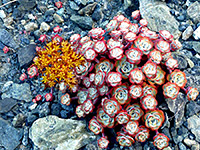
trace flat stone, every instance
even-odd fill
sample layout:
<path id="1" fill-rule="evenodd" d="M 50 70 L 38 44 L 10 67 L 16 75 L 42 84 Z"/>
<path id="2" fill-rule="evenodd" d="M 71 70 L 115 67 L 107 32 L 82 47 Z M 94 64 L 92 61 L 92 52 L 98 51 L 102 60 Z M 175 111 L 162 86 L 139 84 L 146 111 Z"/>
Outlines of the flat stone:
<path id="1" fill-rule="evenodd" d="M 193 115 L 198 113 L 199 111 L 200 113 L 200 104 L 199 106 L 196 102 L 192 101 L 189 101 L 186 106 L 186 110 L 185 115 L 187 117 L 193 116 Z"/>
<path id="2" fill-rule="evenodd" d="M 30 23 L 27 23 L 24 27 L 26 31 L 33 31 L 37 29 L 38 27 L 37 23 L 32 22 L 28 22 Z"/>
<path id="3" fill-rule="evenodd" d="M 79 11 L 77 12 L 81 15 L 91 15 L 93 12 L 97 4 L 97 2 L 93 2 L 95 3 L 89 4 L 83 8 Z"/>
<path id="4" fill-rule="evenodd" d="M 3 94 L 2 95 L 2 99 L 7 98 L 13 98 L 18 100 L 22 100 L 27 102 L 31 102 L 32 100 L 32 95 L 30 89 L 30 85 L 27 83 L 19 84 L 11 82 L 10 83 L 9 81 L 5 83 L 2 89 Z"/>
<path id="5" fill-rule="evenodd" d="M 79 10 L 80 9 L 78 5 L 73 1 L 69 1 L 69 5 L 71 9 L 75 10 Z"/>
<path id="6" fill-rule="evenodd" d="M 200 118 L 198 116 L 195 115 L 191 116 L 191 117 L 187 119 L 188 127 L 188 129 L 192 130 L 191 131 L 195 136 L 197 141 L 200 142 Z"/>
<path id="7" fill-rule="evenodd" d="M 4 78 L 7 77 L 8 74 L 11 68 L 10 69 L 11 65 L 10 63 L 1 63 L 0 72 L 0 81 L 5 81 Z"/>
<path id="8" fill-rule="evenodd" d="M 141 7 L 139 7 L 142 18 L 146 19 L 148 22 L 148 27 L 153 31 L 168 30 L 174 37 L 174 38 L 178 39 L 180 37 L 181 33 L 178 28 L 179 26 L 179 22 L 170 14 L 170 10 L 167 6 L 165 2 L 161 2 L 156 0 L 139 0 L 140 6 Z"/>
<path id="9" fill-rule="evenodd" d="M 190 18 L 196 23 L 200 22 L 200 12 L 199 14 L 200 8 L 200 3 L 197 1 L 195 2 L 188 7 L 187 9 L 187 13 Z"/>
<path id="10" fill-rule="evenodd" d="M 193 37 L 197 40 L 199 40 L 200 38 L 200 25 L 193 33 Z"/>
<path id="11" fill-rule="evenodd" d="M 36 6 L 36 1 L 34 0 L 19 0 L 17 1 L 21 4 L 18 6 L 18 9 L 22 11 L 23 10 L 30 10 Z"/>
<path id="12" fill-rule="evenodd" d="M 14 150 L 20 143 L 20 138 L 21 140 L 23 133 L 19 131 L 13 127 L 5 120 L 1 118 L 0 119 L 0 145 L 1 149 L 2 147 L 5 148 L 7 150 Z"/>
<path id="13" fill-rule="evenodd" d="M 56 116 L 51 115 L 46 117 L 37 119 L 32 125 L 29 131 L 29 137 L 38 148 L 44 150 L 54 149 L 55 150 L 76 150 L 95 140 L 97 138 L 93 134 L 86 131 L 86 125 L 83 121 L 79 121 L 70 119 L 63 119 L 59 118 Z"/>
<path id="14" fill-rule="evenodd" d="M 189 37 L 193 34 L 193 30 L 192 26 L 188 26 L 184 32 L 182 34 L 182 38 L 183 40 L 187 40 L 189 38 L 191 38 Z"/>
<path id="15" fill-rule="evenodd" d="M 11 110 L 17 103 L 17 101 L 12 98 L 4 98 L 6 99 L 1 99 L 0 102 L 0 113 L 5 113 Z"/>
<path id="16" fill-rule="evenodd" d="M 35 47 L 36 49 L 36 45 L 35 44 L 31 44 L 29 45 L 28 45 L 25 47 L 20 48 L 17 53 L 18 53 L 18 59 L 21 67 L 26 65 L 30 65 L 32 61 L 35 56 L 36 52 Z"/>
<path id="17" fill-rule="evenodd" d="M 13 35 L 6 30 L 4 29 L 0 29 L 0 42 L 1 42 L 5 45 L 10 47 L 14 49 L 17 49 L 19 46 L 15 41 L 13 38 Z"/>
<path id="18" fill-rule="evenodd" d="M 4 11 L 5 10 L 0 10 L 0 18 L 4 19 L 5 17 L 6 19 L 6 15 Z"/>
<path id="19" fill-rule="evenodd" d="M 84 17 L 86 16 L 73 15 L 70 17 L 70 21 L 71 20 L 75 23 L 80 27 L 83 29 L 89 29 L 87 30 L 92 29 L 93 21 L 91 17 L 88 16 Z"/>
<path id="20" fill-rule="evenodd" d="M 46 22 L 42 22 L 40 26 L 40 30 L 43 31 L 48 31 L 50 28 L 50 24 L 49 26 Z"/>
<path id="21" fill-rule="evenodd" d="M 55 13 L 53 16 L 56 22 L 59 23 L 63 23 L 64 21 L 64 19 L 59 15 Z"/>

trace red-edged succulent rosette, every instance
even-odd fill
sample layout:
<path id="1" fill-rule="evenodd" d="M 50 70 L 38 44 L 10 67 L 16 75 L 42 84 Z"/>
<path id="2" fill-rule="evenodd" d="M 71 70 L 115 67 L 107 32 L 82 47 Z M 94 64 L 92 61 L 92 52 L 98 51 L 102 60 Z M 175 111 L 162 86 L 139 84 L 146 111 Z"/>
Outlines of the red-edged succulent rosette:
<path id="1" fill-rule="evenodd" d="M 122 86 L 118 86 L 114 88 L 112 94 L 114 99 L 118 101 L 117 102 L 121 105 L 126 104 L 129 100 L 128 90 L 126 86 L 124 85 L 120 85 Z"/>
<path id="2" fill-rule="evenodd" d="M 137 37 L 136 33 L 132 32 L 129 32 L 125 34 L 124 39 L 129 42 L 133 42 L 136 38 Z"/>
<path id="3" fill-rule="evenodd" d="M 134 69 L 130 71 L 129 77 L 129 81 L 133 84 L 142 84 L 145 79 L 145 75 L 143 74 L 142 70 L 141 70 L 138 68 L 134 68 Z"/>
<path id="4" fill-rule="evenodd" d="M 155 48 L 161 52 L 162 53 L 166 53 L 170 52 L 170 45 L 167 41 L 161 40 L 160 40 L 155 44 Z"/>
<path id="5" fill-rule="evenodd" d="M 151 60 L 153 62 L 157 64 L 161 64 L 160 63 L 162 59 L 162 55 L 161 52 L 155 49 L 154 50 L 150 52 L 148 56 L 149 60 Z"/>
<path id="6" fill-rule="evenodd" d="M 82 104 L 87 100 L 88 96 L 89 93 L 87 89 L 81 89 L 83 90 L 79 90 L 77 94 L 78 100 L 78 104 Z"/>
<path id="7" fill-rule="evenodd" d="M 156 147 L 160 150 L 164 149 L 165 148 L 169 145 L 169 138 L 165 135 L 163 133 L 159 133 L 155 135 L 153 139 L 155 141 L 153 143 L 155 147 Z"/>
<path id="8" fill-rule="evenodd" d="M 169 31 L 165 30 L 161 30 L 160 29 L 159 34 L 164 40 L 168 41 L 172 41 L 173 40 L 173 36 Z"/>
<path id="9" fill-rule="evenodd" d="M 74 35 L 70 36 L 70 40 L 69 41 L 71 45 L 75 45 L 78 44 L 81 38 L 81 35 L 79 34 L 72 34 Z"/>
<path id="10" fill-rule="evenodd" d="M 138 132 L 139 128 L 138 129 L 139 124 L 138 121 L 130 121 L 132 120 L 128 121 L 128 122 L 123 129 L 130 135 L 132 136 L 136 134 Z"/>
<path id="11" fill-rule="evenodd" d="M 144 37 L 140 36 L 134 41 L 135 46 L 143 52 L 143 54 L 148 55 L 154 44 L 153 43 L 148 37 Z"/>
<path id="12" fill-rule="evenodd" d="M 126 110 L 127 112 L 130 116 L 131 117 L 130 120 L 134 120 L 138 121 L 144 114 L 143 110 L 141 109 L 139 104 L 133 104 L 128 106 L 127 106 Z"/>
<path id="13" fill-rule="evenodd" d="M 71 102 L 71 99 L 69 94 L 67 93 L 62 96 L 61 97 L 61 102 L 64 106 L 65 105 L 69 106 Z"/>
<path id="14" fill-rule="evenodd" d="M 94 82 L 95 74 L 96 73 L 90 73 L 89 76 L 89 80 L 92 84 Z"/>
<path id="15" fill-rule="evenodd" d="M 121 14 L 120 15 L 114 16 L 113 19 L 119 21 L 117 22 L 121 22 L 127 20 L 127 18 L 125 18 L 125 16 Z"/>
<path id="16" fill-rule="evenodd" d="M 126 60 L 126 56 L 125 56 L 120 60 L 116 61 L 115 65 L 116 69 L 116 71 L 120 73 L 121 74 L 123 79 L 127 79 L 129 76 L 130 72 L 134 67 L 135 66 L 127 61 Z"/>
<path id="17" fill-rule="evenodd" d="M 86 76 L 91 69 L 93 69 L 93 67 L 91 63 L 92 62 L 87 61 L 82 65 L 80 65 L 77 67 L 75 69 L 76 74 L 79 75 Z"/>
<path id="18" fill-rule="evenodd" d="M 125 29 L 129 29 L 130 25 L 130 22 L 126 21 L 121 21 L 118 27 L 118 30 L 123 31 Z"/>
<path id="19" fill-rule="evenodd" d="M 110 21 L 106 26 L 106 31 L 109 32 L 116 29 L 117 28 L 119 23 L 117 22 L 119 21 L 112 19 L 114 20 L 110 20 Z"/>
<path id="20" fill-rule="evenodd" d="M 178 95 L 180 88 L 181 87 L 178 87 L 175 83 L 167 82 L 167 83 L 163 85 L 163 93 L 165 97 L 165 98 L 169 98 L 173 100 L 176 99 L 176 98 Z"/>
<path id="21" fill-rule="evenodd" d="M 172 40 L 171 44 L 170 45 L 171 50 L 174 51 L 180 49 L 182 46 L 181 42 L 177 40 Z"/>
<path id="22" fill-rule="evenodd" d="M 105 112 L 102 108 L 99 108 L 97 111 L 97 121 L 104 127 L 112 128 L 114 125 L 114 120 L 115 122 L 114 118 L 111 117 L 106 113 Z"/>
<path id="23" fill-rule="evenodd" d="M 116 40 L 111 38 L 108 40 L 107 41 L 107 48 L 110 50 L 117 47 L 123 49 L 124 46 L 120 40 Z"/>
<path id="24" fill-rule="evenodd" d="M 173 70 L 178 67 L 178 61 L 175 59 L 171 57 L 166 60 L 165 65 L 169 68 Z"/>
<path id="25" fill-rule="evenodd" d="M 186 92 L 188 100 L 190 100 L 194 101 L 197 97 L 199 94 L 198 90 L 196 89 L 198 88 L 188 87 L 186 90 Z"/>
<path id="26" fill-rule="evenodd" d="M 134 20 L 138 20 L 140 17 L 140 10 L 136 10 L 132 12 L 131 16 Z"/>
<path id="27" fill-rule="evenodd" d="M 23 81 L 26 79 L 27 79 L 27 75 L 24 73 L 22 73 L 19 78 L 22 82 Z"/>
<path id="28" fill-rule="evenodd" d="M 90 41 L 90 37 L 86 36 L 85 36 L 81 38 L 79 42 L 80 47 L 81 46 L 85 43 L 89 41 Z"/>
<path id="29" fill-rule="evenodd" d="M 88 98 L 93 100 L 97 98 L 99 95 L 98 90 L 96 86 L 90 86 L 92 87 L 88 88 Z"/>
<path id="30" fill-rule="evenodd" d="M 104 53 L 107 49 L 107 47 L 105 41 L 101 41 L 103 40 L 95 42 L 94 46 L 94 50 L 98 53 Z"/>
<path id="31" fill-rule="evenodd" d="M 174 83 L 181 88 L 184 88 L 185 84 L 186 86 L 187 81 L 185 73 L 179 70 L 180 69 L 175 69 L 173 72 L 172 71 L 168 77 L 168 81 L 171 81 L 169 82 Z"/>
<path id="32" fill-rule="evenodd" d="M 57 34 L 51 37 L 52 41 L 56 41 L 58 46 L 60 43 L 61 45 L 62 40 L 63 42 L 63 37 L 62 37 Z"/>
<path id="33" fill-rule="evenodd" d="M 144 27 L 146 27 L 148 25 L 148 21 L 145 19 L 141 19 L 139 22 L 140 25 Z"/>
<path id="34" fill-rule="evenodd" d="M 157 72 L 155 78 L 148 79 L 148 81 L 153 87 L 155 84 L 159 85 L 163 85 L 165 82 L 165 76 L 166 72 L 163 71 L 160 66 L 157 66 Z"/>
<path id="35" fill-rule="evenodd" d="M 85 44 L 84 42 L 80 49 L 81 54 L 85 55 L 86 50 L 91 49 L 93 49 L 94 45 L 94 42 L 92 40 L 88 40 L 90 41 L 86 41 Z"/>
<path id="36" fill-rule="evenodd" d="M 83 82 L 83 85 L 87 88 L 88 88 L 92 85 L 91 84 L 89 77 L 85 77 L 82 82 Z"/>
<path id="37" fill-rule="evenodd" d="M 137 34 L 139 32 L 139 28 L 138 24 L 132 23 L 130 23 L 129 31 L 130 31 Z"/>
<path id="38" fill-rule="evenodd" d="M 150 79 L 155 77 L 157 72 L 157 64 L 151 61 L 147 61 L 142 68 L 142 70 L 146 76 L 146 77 Z"/>
<path id="39" fill-rule="evenodd" d="M 98 88 L 99 95 L 102 96 L 103 96 L 108 93 L 109 89 L 108 86 L 104 85 L 103 86 Z"/>
<path id="40" fill-rule="evenodd" d="M 35 100 L 38 101 L 42 100 L 42 95 L 39 94 L 35 96 Z"/>
<path id="41" fill-rule="evenodd" d="M 94 60 L 97 56 L 97 55 L 94 49 L 89 48 L 89 49 L 86 50 L 84 54 L 84 57 L 89 61 L 90 61 Z"/>
<path id="42" fill-rule="evenodd" d="M 108 141 L 107 137 L 102 137 L 98 140 L 98 144 L 99 148 L 106 149 L 107 149 L 109 143 L 109 139 Z"/>
<path id="43" fill-rule="evenodd" d="M 113 63 L 110 62 L 110 60 L 102 58 L 101 57 L 99 64 L 98 62 L 95 66 L 95 71 L 96 73 L 100 71 L 105 72 L 108 74 L 114 67 Z"/>
<path id="44" fill-rule="evenodd" d="M 76 114 L 79 118 L 84 117 L 85 117 L 85 114 L 83 110 L 82 109 L 82 105 L 78 105 L 76 108 L 75 112 Z"/>
<path id="45" fill-rule="evenodd" d="M 143 96 L 145 96 L 149 94 L 150 94 L 155 97 L 156 97 L 157 91 L 157 89 L 151 85 L 146 84 L 146 85 L 143 86 Z"/>
<path id="46" fill-rule="evenodd" d="M 118 30 L 114 30 L 109 33 L 111 37 L 115 40 L 118 40 L 122 34 L 122 32 Z"/>
<path id="47" fill-rule="evenodd" d="M 118 114 L 121 109 L 121 106 L 116 100 L 112 99 L 104 99 L 102 102 L 102 107 L 106 114 L 107 114 L 111 117 L 113 117 L 117 114 Z"/>
<path id="48" fill-rule="evenodd" d="M 145 126 L 151 130 L 154 131 L 158 130 L 162 125 L 164 121 L 165 117 L 163 111 L 161 110 L 151 110 L 149 111 L 145 114 L 143 118 L 145 123 Z"/>
<path id="49" fill-rule="evenodd" d="M 30 66 L 27 70 L 27 73 L 30 79 L 31 78 L 32 78 L 38 75 L 39 73 L 38 72 L 38 68 L 35 66 L 34 65 Z"/>
<path id="50" fill-rule="evenodd" d="M 106 79 L 106 82 L 110 85 L 114 87 L 118 85 L 121 85 L 122 75 L 118 72 L 109 72 Z"/>
<path id="51" fill-rule="evenodd" d="M 96 73 L 94 79 L 94 85 L 99 86 L 97 87 L 102 87 L 103 86 L 106 75 L 106 73 L 101 71 L 100 71 Z"/>
<path id="52" fill-rule="evenodd" d="M 156 34 L 156 32 L 149 30 L 145 30 L 144 31 L 144 27 L 142 28 L 143 30 L 141 30 L 142 32 L 141 31 L 140 36 L 145 37 L 147 37 L 151 39 L 151 40 L 155 40 L 158 39 L 158 34 Z"/>
<path id="53" fill-rule="evenodd" d="M 109 58 L 112 59 L 120 60 L 123 56 L 123 52 L 124 52 L 122 48 L 118 47 L 116 47 L 112 49 L 109 51 Z"/>
<path id="54" fill-rule="evenodd" d="M 103 128 L 101 124 L 96 120 L 96 117 L 94 117 L 90 120 L 89 124 L 89 128 L 93 133 L 97 135 L 98 134 L 103 132 Z"/>
<path id="55" fill-rule="evenodd" d="M 44 97 L 45 97 L 46 101 L 52 101 L 53 99 L 53 94 L 51 93 L 46 93 Z"/>
<path id="56" fill-rule="evenodd" d="M 117 135 L 116 139 L 118 143 L 119 141 L 120 146 L 126 147 L 130 147 L 131 145 L 135 143 L 135 142 L 134 138 L 130 136 L 125 134 L 126 133 L 118 132 L 117 131 Z"/>
<path id="57" fill-rule="evenodd" d="M 87 99 L 89 100 L 86 100 L 82 105 L 82 109 L 85 114 L 88 114 L 92 112 L 94 108 L 94 106 L 91 100 Z"/>
<path id="58" fill-rule="evenodd" d="M 47 40 L 47 36 L 44 34 L 39 36 L 41 37 L 38 39 L 38 40 L 42 42 L 45 42 Z"/>
<path id="59" fill-rule="evenodd" d="M 151 131 L 144 126 L 139 126 L 139 130 L 138 131 L 135 135 L 135 140 L 140 142 L 144 142 L 150 137 L 150 133 L 149 132 Z"/>
<path id="60" fill-rule="evenodd" d="M 95 28 L 91 29 L 88 33 L 88 35 L 92 37 L 94 39 L 102 39 L 104 34 L 106 31 L 101 28 Z"/>
<path id="61" fill-rule="evenodd" d="M 119 111 L 119 112 L 115 117 L 115 121 L 116 119 L 117 123 L 121 124 L 125 124 L 130 120 L 130 116 L 127 112 L 126 110 L 123 110 Z"/>
<path id="62" fill-rule="evenodd" d="M 156 99 L 155 100 L 155 96 L 154 98 L 151 94 L 146 95 L 148 96 L 143 97 L 140 101 L 141 107 L 145 110 L 154 110 L 156 107 L 158 103 Z"/>
<path id="63" fill-rule="evenodd" d="M 142 96 L 143 94 L 143 89 L 141 85 L 131 85 L 129 88 L 129 96 L 130 94 L 131 98 L 136 99 Z"/>
<path id="64" fill-rule="evenodd" d="M 162 64 L 166 64 L 165 63 L 167 60 L 168 59 L 172 57 L 172 53 L 170 52 L 162 54 Z"/>
<path id="65" fill-rule="evenodd" d="M 142 51 L 136 48 L 131 48 L 127 50 L 126 49 L 125 54 L 126 55 L 128 62 L 129 62 L 133 64 L 138 64 L 142 61 L 141 60 L 143 54 Z"/>

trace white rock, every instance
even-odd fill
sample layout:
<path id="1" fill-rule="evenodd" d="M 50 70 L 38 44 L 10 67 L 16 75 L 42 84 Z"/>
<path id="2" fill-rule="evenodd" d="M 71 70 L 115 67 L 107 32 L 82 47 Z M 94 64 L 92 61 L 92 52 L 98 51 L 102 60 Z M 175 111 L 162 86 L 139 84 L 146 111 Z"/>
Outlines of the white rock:
<path id="1" fill-rule="evenodd" d="M 34 14 L 29 14 L 28 17 L 29 19 L 34 20 L 35 20 L 35 16 L 32 15 Z"/>
<path id="2" fill-rule="evenodd" d="M 0 10 L 0 18 L 4 19 L 5 17 L 6 19 L 6 15 L 4 11 L 5 10 Z"/>
<path id="3" fill-rule="evenodd" d="M 183 40 L 187 40 L 193 33 L 193 29 L 192 26 L 188 26 L 182 34 L 182 38 Z"/>
<path id="4" fill-rule="evenodd" d="M 200 38 L 200 25 L 193 33 L 193 37 L 197 40 L 199 40 Z"/>
<path id="5" fill-rule="evenodd" d="M 30 22 L 24 26 L 25 30 L 28 31 L 33 31 L 38 28 L 38 27 L 37 23 L 31 22 Z"/>
<path id="6" fill-rule="evenodd" d="M 194 140 L 190 140 L 189 138 L 185 138 L 183 142 L 188 146 L 191 147 L 191 146 L 196 144 L 197 142 Z"/>
<path id="7" fill-rule="evenodd" d="M 46 22 L 42 22 L 40 26 L 40 30 L 43 31 L 47 31 L 51 28 L 50 27 Z"/>
<path id="8" fill-rule="evenodd" d="M 24 25 L 26 24 L 26 21 L 25 20 L 21 20 L 21 24 Z"/>

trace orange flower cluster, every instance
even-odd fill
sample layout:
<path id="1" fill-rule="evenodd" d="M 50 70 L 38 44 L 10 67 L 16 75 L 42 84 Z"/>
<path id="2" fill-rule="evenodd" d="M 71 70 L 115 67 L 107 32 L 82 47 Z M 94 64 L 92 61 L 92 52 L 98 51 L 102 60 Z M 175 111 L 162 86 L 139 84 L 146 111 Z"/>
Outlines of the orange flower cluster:
<path id="1" fill-rule="evenodd" d="M 74 68 L 79 66 L 80 65 L 85 63 L 85 60 L 83 56 L 76 54 L 71 48 L 71 46 L 67 41 L 63 40 L 62 42 L 54 41 L 47 43 L 45 47 L 43 48 L 38 49 L 37 52 L 38 56 L 35 57 L 33 61 L 34 61 L 34 65 L 37 66 L 37 67 L 39 71 L 42 75 L 43 80 L 41 81 L 48 87 L 52 87 L 57 83 L 64 82 L 68 87 L 70 89 L 77 84 L 77 79 L 75 75 Z"/>

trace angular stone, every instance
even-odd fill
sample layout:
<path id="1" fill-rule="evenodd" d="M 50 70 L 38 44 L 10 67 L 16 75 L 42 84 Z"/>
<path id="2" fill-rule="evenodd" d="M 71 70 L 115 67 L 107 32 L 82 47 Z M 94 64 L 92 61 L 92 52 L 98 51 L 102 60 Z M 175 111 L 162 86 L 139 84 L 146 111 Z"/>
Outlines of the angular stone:
<path id="1" fill-rule="evenodd" d="M 49 26 L 46 22 L 42 22 L 40 26 L 40 30 L 43 31 L 48 31 L 50 28 L 50 24 Z"/>
<path id="2" fill-rule="evenodd" d="M 4 19 L 5 17 L 6 19 L 6 15 L 4 11 L 5 10 L 0 10 L 0 18 Z"/>
<path id="3" fill-rule="evenodd" d="M 30 22 L 24 26 L 25 30 L 28 31 L 33 31 L 38 28 L 38 27 L 37 23 L 31 22 Z"/>
<path id="4" fill-rule="evenodd" d="M 51 115 L 46 117 L 39 119 L 35 121 L 29 131 L 29 137 L 38 148 L 44 150 L 54 149 L 55 150 L 76 150 L 91 142 L 96 139 L 96 135 L 95 137 L 92 133 L 87 132 L 85 128 L 86 126 L 84 122 L 70 119 L 62 119 Z"/>
<path id="5" fill-rule="evenodd" d="M 80 27 L 83 29 L 88 29 L 88 30 L 92 28 L 93 22 L 92 18 L 88 16 L 85 17 L 85 16 L 72 15 L 70 18 L 70 20 L 71 20 L 75 23 Z"/>
<path id="6" fill-rule="evenodd" d="M 0 100 L 0 113 L 4 113 L 10 111 L 17 103 L 17 101 L 11 98 L 7 98 Z"/>
<path id="7" fill-rule="evenodd" d="M 199 111 L 200 113 L 200 105 L 199 105 L 195 102 L 193 101 L 189 101 L 189 103 L 187 103 L 186 108 L 185 116 L 188 117 L 193 116 L 193 115 L 198 113 Z"/>
<path id="8" fill-rule="evenodd" d="M 187 8 L 187 13 L 190 18 L 196 23 L 200 22 L 200 12 L 199 14 L 200 10 L 200 3 L 197 1 L 195 2 Z"/>
<path id="9" fill-rule="evenodd" d="M 14 41 L 13 36 L 13 35 L 6 30 L 4 29 L 0 29 L 0 42 L 1 42 L 5 45 L 10 47 L 14 49 L 16 49 L 20 46 Z"/>
<path id="10" fill-rule="evenodd" d="M 95 3 L 89 4 L 87 6 L 83 8 L 79 11 L 77 12 L 81 15 L 91 15 L 93 12 L 97 4 L 97 2 L 93 2 Z"/>
<path id="11" fill-rule="evenodd" d="M 193 33 L 193 37 L 197 40 L 199 40 L 200 38 L 200 25 Z"/>
<path id="12" fill-rule="evenodd" d="M 2 92 L 5 92 L 2 95 L 2 99 L 7 98 L 13 98 L 19 100 L 23 100 L 27 102 L 28 102 L 32 101 L 32 97 L 30 89 L 30 85 L 27 83 L 19 84 L 10 82 L 10 83 L 9 85 L 7 81 L 4 85 L 3 89 L 2 87 Z"/>
<path id="13" fill-rule="evenodd" d="M 18 0 L 18 1 L 20 4 L 18 8 L 18 9 L 22 11 L 23 10 L 29 10 L 35 7 L 36 5 L 36 1 L 34 0 Z"/>
<path id="14" fill-rule="evenodd" d="M 25 47 L 19 49 L 17 53 L 18 53 L 18 58 L 20 65 L 20 67 L 27 65 L 31 65 L 30 64 L 35 56 L 36 52 L 35 47 L 36 49 L 36 45 L 35 44 L 32 44 L 28 45 Z"/>
<path id="15" fill-rule="evenodd" d="M 190 129 L 192 133 L 196 136 L 196 139 L 199 143 L 200 141 L 200 118 L 198 116 L 194 115 L 195 116 L 191 116 L 191 117 L 187 119 L 188 127 L 188 129 Z"/>
<path id="16" fill-rule="evenodd" d="M 182 34 L 182 38 L 183 40 L 187 40 L 193 33 L 193 30 L 192 26 L 188 26 L 184 32 Z"/>
<path id="17" fill-rule="evenodd" d="M 60 16 L 61 15 L 55 14 L 53 16 L 56 22 L 59 23 L 63 23 L 64 21 L 64 19 Z"/>
<path id="18" fill-rule="evenodd" d="M 0 145 L 1 149 L 2 147 L 5 148 L 7 150 L 14 150 L 20 143 L 20 138 L 21 140 L 23 133 L 19 131 L 13 127 L 5 120 L 1 118 L 0 119 Z"/>
<path id="19" fill-rule="evenodd" d="M 170 10 L 166 5 L 166 3 L 154 0 L 139 0 L 140 5 L 139 9 L 140 9 L 141 16 L 148 21 L 148 27 L 152 30 L 154 31 L 167 30 L 177 39 L 180 37 L 181 33 L 178 28 L 179 26 L 179 22 L 170 14 Z"/>

